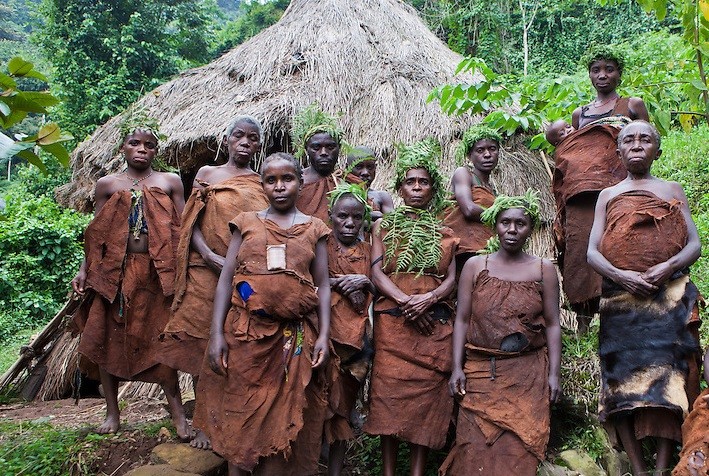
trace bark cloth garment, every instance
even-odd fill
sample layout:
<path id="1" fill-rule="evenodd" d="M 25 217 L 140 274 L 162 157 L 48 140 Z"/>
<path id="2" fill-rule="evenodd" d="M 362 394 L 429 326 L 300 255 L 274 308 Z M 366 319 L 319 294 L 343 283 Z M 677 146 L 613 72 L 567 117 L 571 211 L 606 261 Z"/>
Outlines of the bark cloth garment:
<path id="1" fill-rule="evenodd" d="M 367 293 L 367 298 L 361 311 L 356 310 L 348 298 L 332 289 L 331 297 L 331 339 L 337 358 L 331 358 L 329 363 L 330 385 L 328 397 L 331 414 L 325 424 L 325 435 L 329 443 L 338 440 L 349 440 L 355 436 L 350 425 L 350 416 L 355 404 L 358 392 L 368 370 L 368 355 L 363 351 L 365 335 L 368 331 L 369 323 L 368 309 L 371 302 L 371 294 Z M 332 234 L 327 238 L 328 250 L 328 270 L 331 278 L 352 274 L 359 274 L 370 277 L 371 247 L 369 243 L 360 241 L 350 248 L 340 245 Z"/>
<path id="2" fill-rule="evenodd" d="M 545 324 L 543 312 L 542 283 L 535 281 L 506 281 L 490 275 L 486 268 L 478 274 L 472 293 L 472 306 L 466 341 L 466 354 L 464 368 L 466 379 L 466 393 L 461 402 L 458 414 L 455 443 L 438 473 L 442 475 L 479 474 L 489 476 L 535 476 L 539 461 L 544 459 L 550 428 L 550 412 Z"/>
<path id="3" fill-rule="evenodd" d="M 263 210 L 269 206 L 264 193 L 260 178 L 257 174 L 236 176 L 215 184 L 202 183 L 204 189 L 194 189 L 185 207 L 177 254 L 177 276 L 175 286 L 175 296 L 172 307 L 173 313 L 160 338 L 162 342 L 160 360 L 165 364 L 193 375 L 199 375 L 202 360 L 208 344 L 214 295 L 219 275 L 207 265 L 200 253 L 190 247 L 194 228 L 199 227 L 209 248 L 218 255 L 225 256 L 232 235 L 228 222 L 242 212 Z"/>
<path id="4" fill-rule="evenodd" d="M 701 394 L 694 402 L 693 408 L 685 420 L 682 426 L 682 441 L 683 443 L 679 462 L 672 472 L 672 476 L 691 476 L 687 466 L 690 457 L 697 451 L 701 451 L 705 458 L 709 460 L 709 407 L 705 401 L 705 397 L 709 396 L 709 389 L 705 389 Z M 699 474 L 705 475 L 709 475 L 709 464 L 705 464 Z"/>
<path id="5" fill-rule="evenodd" d="M 113 193 L 87 228 L 85 234 L 85 253 L 87 265 L 86 288 L 94 291 L 93 296 L 87 299 L 75 316 L 72 325 L 73 330 L 82 334 L 78 350 L 82 357 L 81 368 L 93 378 L 98 378 L 97 369 L 84 360 L 84 357 L 120 379 L 162 383 L 173 370 L 158 361 L 158 336 L 169 319 L 175 273 L 175 252 L 178 241 L 180 219 L 172 199 L 161 189 L 152 187 L 142 189 L 143 210 L 148 230 L 148 253 L 127 253 L 126 248 L 130 236 L 128 220 L 132 207 L 132 192 L 128 190 Z"/>
<path id="6" fill-rule="evenodd" d="M 494 235 L 492 229 L 479 221 L 467 220 L 456 203 L 444 212 L 443 224 L 452 229 L 454 233 L 460 240 L 457 254 L 470 253 L 476 253 L 487 246 L 487 241 Z M 474 203 L 484 208 L 489 208 L 494 203 L 495 195 L 492 191 L 485 187 L 480 185 L 472 185 L 471 190 Z"/>
<path id="7" fill-rule="evenodd" d="M 697 307 L 698 291 L 685 272 L 678 272 L 653 296 L 646 298 L 632 295 L 608 279 L 604 279 L 600 313 L 599 351 L 601 366 L 601 393 L 599 401 L 599 420 L 605 424 L 612 439 L 616 436 L 613 417 L 631 414 L 635 420 L 636 437 L 655 436 L 681 441 L 680 422 L 688 410 L 688 403 L 698 395 L 698 360 L 700 353 L 697 331 L 699 325 Z M 678 202 L 668 202 L 647 191 L 630 191 L 608 201 L 606 223 L 599 250 L 613 266 L 622 269 L 643 272 L 679 253 L 687 242 L 687 227 Z"/>
<path id="8" fill-rule="evenodd" d="M 618 183 L 627 176 L 627 172 L 616 152 L 619 127 L 606 123 L 586 125 L 567 136 L 557 147 L 555 153 L 555 169 L 552 186 L 557 206 L 557 213 L 554 225 L 554 234 L 559 257 L 559 263 L 563 278 L 562 285 L 564 291 L 574 308 L 599 297 L 601 293 L 601 278 L 587 263 L 586 255 L 595 206 L 600 191 Z M 630 116 L 629 98 L 619 98 L 613 111 L 613 115 Z M 583 311 L 586 315 L 595 312 L 595 306 Z"/>
<path id="9" fill-rule="evenodd" d="M 329 223 L 328 207 L 329 201 L 329 194 L 337 185 L 338 181 L 337 174 L 334 173 L 326 177 L 320 177 L 317 181 L 303 185 L 297 199 L 296 206 L 302 213 L 316 217 L 325 223 Z"/>
<path id="10" fill-rule="evenodd" d="M 315 218 L 308 222 L 283 229 L 270 220 L 259 218 L 256 212 L 244 212 L 230 223 L 241 232 L 243 240 L 239 252 L 230 309 L 225 321 L 224 334 L 229 349 L 227 377 L 212 372 L 205 357 L 200 375 L 197 393 L 194 423 L 208 435 L 215 451 L 231 463 L 244 470 L 269 475 L 307 475 L 316 473 L 327 402 L 324 393 L 324 379 L 311 369 L 311 355 L 317 335 L 317 310 L 318 298 L 310 271 L 317 241 L 331 232 L 323 222 Z M 268 271 L 267 245 L 285 245 L 285 269 Z"/>
<path id="11" fill-rule="evenodd" d="M 374 435 L 390 435 L 411 443 L 437 449 L 442 448 L 445 442 L 453 411 L 453 400 L 448 391 L 448 381 L 451 370 L 452 335 L 453 325 L 452 306 L 450 302 L 442 302 L 434 308 L 435 325 L 432 336 L 421 335 L 412 324 L 407 323 L 396 303 L 387 297 L 381 296 L 374 305 L 374 343 L 375 351 L 371 376 L 370 411 L 363 429 L 367 433 Z M 458 240 L 450 229 L 443 227 L 442 258 L 436 269 L 426 269 L 423 274 L 400 272 L 395 272 L 395 257 L 382 268 L 384 272 L 400 290 L 409 295 L 422 294 L 437 288 L 445 278 L 450 264 L 455 254 Z"/>

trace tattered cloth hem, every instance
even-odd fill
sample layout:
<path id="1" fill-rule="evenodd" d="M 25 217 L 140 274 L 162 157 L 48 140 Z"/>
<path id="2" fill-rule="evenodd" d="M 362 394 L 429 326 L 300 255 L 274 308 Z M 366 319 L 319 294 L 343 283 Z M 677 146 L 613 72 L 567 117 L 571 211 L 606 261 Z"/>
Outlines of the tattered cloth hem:
<path id="1" fill-rule="evenodd" d="M 164 333 L 160 335 L 159 353 L 158 358 L 160 362 L 170 367 L 190 374 L 194 376 L 198 376 L 201 368 L 201 364 L 209 343 L 209 339 L 195 337 L 183 332 L 178 332 L 174 333 Z"/>
<path id="2" fill-rule="evenodd" d="M 688 362 L 700 352 L 699 343 L 691 331 L 693 311 L 699 295 L 696 286 L 689 280 L 689 276 L 678 273 L 653 296 L 646 298 L 632 295 L 607 279 L 603 282 L 603 295 L 601 301 L 601 324 L 599 336 L 599 354 L 601 362 L 601 392 L 599 402 L 599 421 L 604 422 L 614 415 L 643 408 L 655 408 L 666 409 L 681 415 L 687 414 L 689 404 L 687 395 L 689 367 Z M 628 339 L 629 332 L 633 334 L 633 339 Z"/>
<path id="3" fill-rule="evenodd" d="M 671 476 L 690 476 L 687 465 L 689 460 L 696 451 L 701 451 L 706 458 L 709 457 L 709 407 L 705 399 L 709 394 L 709 389 L 705 389 L 694 402 L 692 410 L 682 425 L 682 439 L 683 445 L 680 454 L 680 459 Z M 709 466 L 705 466 L 703 474 L 709 474 Z"/>

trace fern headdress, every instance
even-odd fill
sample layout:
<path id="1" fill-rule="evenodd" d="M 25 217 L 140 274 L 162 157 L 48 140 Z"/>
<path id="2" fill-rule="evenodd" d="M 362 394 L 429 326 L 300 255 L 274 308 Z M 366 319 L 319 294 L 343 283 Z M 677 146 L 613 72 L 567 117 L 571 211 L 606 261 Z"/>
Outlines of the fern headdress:
<path id="1" fill-rule="evenodd" d="M 625 62 L 623 53 L 616 47 L 605 44 L 597 44 L 593 43 L 588 49 L 581 59 L 581 63 L 589 70 L 594 62 L 600 60 L 612 61 L 616 63 L 621 77 L 623 71 Z"/>
<path id="2" fill-rule="evenodd" d="M 368 147 L 360 146 L 351 149 L 347 155 L 347 165 L 345 171 L 345 175 L 352 173 L 355 167 L 362 162 L 371 160 L 373 161 L 377 161 L 377 158 L 373 150 Z"/>
<path id="3" fill-rule="evenodd" d="M 315 104 L 311 104 L 294 116 L 292 123 L 291 136 L 292 142 L 295 147 L 295 157 L 301 160 L 305 157 L 306 145 L 309 139 L 314 135 L 318 133 L 328 133 L 342 148 L 343 144 L 343 131 L 334 117 L 325 113 Z"/>
<path id="4" fill-rule="evenodd" d="M 497 218 L 499 214 L 506 210 L 516 208 L 521 208 L 530 218 L 534 229 L 538 228 L 541 223 L 541 217 L 539 197 L 539 192 L 532 189 L 528 189 L 523 196 L 509 196 L 501 195 L 497 197 L 492 205 L 483 211 L 480 217 L 481 222 L 490 227 L 494 230 Z M 500 247 L 499 236 L 494 236 L 488 240 L 486 247 L 483 252 L 490 253 L 497 251 Z"/>
<path id="5" fill-rule="evenodd" d="M 433 197 L 427 209 L 435 214 L 441 211 L 451 203 L 446 198 L 446 192 L 447 180 L 440 172 L 438 165 L 442 160 L 441 146 L 434 138 L 428 138 L 410 145 L 397 144 L 398 157 L 395 163 L 395 168 L 394 189 L 398 190 L 405 180 L 407 172 L 413 169 L 422 168 L 428 172 L 431 178 L 434 191 Z"/>
<path id="6" fill-rule="evenodd" d="M 502 137 L 498 131 L 484 124 L 477 124 L 468 129 L 464 134 L 460 143 L 456 149 L 455 156 L 456 163 L 461 165 L 465 163 L 472 147 L 479 141 L 485 139 L 489 139 L 498 143 L 498 145 L 502 143 Z"/>
<path id="7" fill-rule="evenodd" d="M 385 266 L 396 258 L 395 271 L 400 272 L 415 272 L 420 275 L 427 269 L 438 267 L 443 254 L 441 244 L 443 237 L 441 230 L 442 226 L 437 214 L 449 203 L 445 198 L 445 179 L 439 170 L 437 164 L 441 159 L 441 145 L 432 137 L 408 146 L 398 145 L 398 158 L 395 164 L 395 177 L 394 186 L 397 190 L 404 182 L 408 171 L 419 168 L 425 169 L 431 177 L 434 195 L 427 209 L 420 209 L 402 205 L 383 217 L 380 228 L 387 233 L 381 238 L 385 247 L 384 262 Z"/>
<path id="8" fill-rule="evenodd" d="M 363 184 L 351 184 L 343 181 L 338 184 L 335 189 L 329 192 L 329 208 L 330 212 L 338 201 L 345 196 L 350 196 L 359 202 L 364 205 L 364 218 L 365 224 L 371 223 L 371 213 L 372 209 L 367 200 L 367 192 Z"/>
<path id="9" fill-rule="evenodd" d="M 158 121 L 147 114 L 146 108 L 135 105 L 131 105 L 124 113 L 119 125 L 119 129 L 121 136 L 119 146 L 124 142 L 127 136 L 133 134 L 136 130 L 149 131 L 158 141 L 165 140 L 166 136 L 160 133 Z"/>

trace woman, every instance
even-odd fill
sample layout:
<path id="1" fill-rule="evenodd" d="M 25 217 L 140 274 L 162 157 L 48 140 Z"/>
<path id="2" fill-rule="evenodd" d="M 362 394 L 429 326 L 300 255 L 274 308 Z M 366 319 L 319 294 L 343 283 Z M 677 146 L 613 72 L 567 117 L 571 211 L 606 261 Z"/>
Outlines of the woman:
<path id="1" fill-rule="evenodd" d="M 186 205 L 179 241 L 175 298 L 172 308 L 174 313 L 160 337 L 164 344 L 160 358 L 161 362 L 179 370 L 192 374 L 196 389 L 201 363 L 207 348 L 211 318 L 207 310 L 211 310 L 219 273 L 223 265 L 231 235 L 228 222 L 242 212 L 263 210 L 268 204 L 261 183 L 260 176 L 252 170 L 250 164 L 261 145 L 262 127 L 257 120 L 249 116 L 238 116 L 231 122 L 225 134 L 229 159 L 224 165 L 200 167 L 195 179 L 193 191 Z M 191 443 L 194 447 L 207 449 L 211 446 L 204 433 L 199 431 Z"/>
<path id="2" fill-rule="evenodd" d="M 369 223 L 371 209 L 367 203 L 367 192 L 363 185 L 341 183 L 332 191 L 330 199 L 330 216 L 332 232 L 327 239 L 328 249 L 328 269 L 332 291 L 331 328 L 331 338 L 334 354 L 329 366 L 330 373 L 329 402 L 332 415 L 325 423 L 325 436 L 329 445 L 328 475 L 333 476 L 341 474 L 344 461 L 346 441 L 354 438 L 350 419 L 360 387 L 366 376 L 371 350 L 367 334 L 371 335 L 369 320 L 369 309 L 374 288 L 370 280 L 371 248 L 369 243 L 360 239 L 360 234 L 364 225 Z"/>
<path id="3" fill-rule="evenodd" d="M 377 223 L 373 232 L 372 263 L 372 279 L 381 295 L 375 304 L 374 343 L 376 350 L 372 370 L 370 412 L 363 431 L 381 437 L 384 476 L 394 476 L 399 440 L 408 441 L 411 451 L 411 475 L 423 475 L 429 448 L 439 449 L 444 445 L 452 415 L 453 401 L 447 393 L 447 382 L 450 370 L 450 354 L 452 327 L 449 297 L 455 285 L 455 253 L 458 241 L 449 229 L 442 226 L 437 217 L 445 205 L 445 181 L 435 165 L 441 160 L 440 145 L 431 138 L 408 146 L 400 147 L 396 168 L 395 186 L 404 203 Z"/>
<path id="4" fill-rule="evenodd" d="M 584 106 L 578 107 L 572 114 L 572 126 L 577 130 L 599 119 L 616 116 L 623 116 L 633 120 L 639 119 L 649 121 L 649 115 L 646 107 L 642 99 L 638 97 L 623 98 L 615 91 L 621 82 L 621 78 L 624 66 L 624 58 L 611 47 L 600 46 L 592 49 L 588 52 L 585 60 L 591 84 L 596 91 L 596 97 L 594 101 Z"/>
<path id="5" fill-rule="evenodd" d="M 617 156 L 615 143 L 620 129 L 629 121 L 635 119 L 648 120 L 648 112 L 641 98 L 621 98 L 616 91 L 621 79 L 624 64 L 622 56 L 609 47 L 597 47 L 588 52 L 586 62 L 591 82 L 597 93 L 595 101 L 574 111 L 572 122 L 576 130 L 568 135 L 555 151 L 555 171 L 553 181 L 553 190 L 557 205 L 557 214 L 554 226 L 555 237 L 563 279 L 563 289 L 578 317 L 579 327 L 582 332 L 587 328 L 593 315 L 598 311 L 598 304 L 601 292 L 601 277 L 591 268 L 586 259 L 590 230 L 593 223 L 593 212 L 600 191 L 625 179 L 626 171 Z"/>
<path id="6" fill-rule="evenodd" d="M 126 160 L 126 171 L 103 177 L 97 181 L 95 192 L 95 216 L 85 232 L 85 257 L 78 273 L 71 283 L 75 292 L 83 294 L 89 289 L 93 290 L 74 319 L 75 328 L 82 333 L 78 351 L 85 358 L 97 365 L 106 400 L 107 418 L 96 431 L 101 434 L 117 432 L 120 425 L 120 412 L 117 399 L 119 380 L 134 380 L 160 383 L 168 401 L 178 436 L 184 440 L 191 436 L 181 403 L 176 370 L 159 363 L 158 337 L 169 318 L 174 286 L 175 252 L 173 246 L 179 233 L 180 215 L 184 206 L 183 185 L 178 175 L 154 171 L 152 165 L 158 150 L 158 132 L 154 122 L 130 113 L 121 128 L 122 140 L 119 150 Z"/>
<path id="7" fill-rule="evenodd" d="M 323 380 L 316 371 L 327 361 L 330 329 L 330 289 L 327 266 L 327 226 L 318 219 L 301 213 L 295 206 L 302 180 L 300 165 L 290 154 L 278 153 L 266 158 L 262 166 L 263 189 L 271 205 L 262 211 L 241 213 L 230 223 L 233 234 L 215 293 L 209 346 L 200 376 L 194 422 L 206 432 L 215 451 L 228 460 L 230 475 L 262 474 L 307 475 L 316 473 L 326 407 Z"/>
<path id="8" fill-rule="evenodd" d="M 482 215 L 483 222 L 495 227 L 500 250 L 488 255 L 475 256 L 467 261 L 461 274 L 458 291 L 458 302 L 453 339 L 453 369 L 450 381 L 450 393 L 460 399 L 455 445 L 439 471 L 441 475 L 482 474 L 487 476 L 536 475 L 538 462 L 544 458 L 550 425 L 550 403 L 557 400 L 560 390 L 561 340 L 558 303 L 559 289 L 555 268 L 549 260 L 527 254 L 523 250 L 527 240 L 540 221 L 537 195 L 528 191 L 525 196 L 517 197 L 500 196 Z"/>
<path id="9" fill-rule="evenodd" d="M 452 186 L 455 202 L 445 214 L 444 225 L 451 228 L 460 241 L 456 258 L 456 266 L 459 273 L 467 259 L 484 249 L 488 241 L 493 235 L 491 229 L 480 222 L 480 214 L 494 202 L 495 194 L 490 181 L 490 175 L 497 166 L 502 138 L 498 132 L 485 125 L 479 124 L 470 128 L 464 135 L 456 154 L 460 164 L 467 159 L 467 165 L 456 168 L 452 180 Z"/>

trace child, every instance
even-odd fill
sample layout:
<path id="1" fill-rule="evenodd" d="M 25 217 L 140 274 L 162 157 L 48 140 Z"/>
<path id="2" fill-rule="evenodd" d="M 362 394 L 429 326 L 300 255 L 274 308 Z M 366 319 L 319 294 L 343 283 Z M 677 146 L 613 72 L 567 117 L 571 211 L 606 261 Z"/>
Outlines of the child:
<path id="1" fill-rule="evenodd" d="M 547 128 L 545 135 L 546 140 L 550 143 L 555 147 L 559 145 L 567 136 L 576 130 L 576 129 L 563 119 L 558 119 L 550 124 Z"/>
<path id="2" fill-rule="evenodd" d="M 302 213 L 295 207 L 303 177 L 298 161 L 290 154 L 276 153 L 264 159 L 261 172 L 263 188 L 270 205 L 263 211 L 240 213 L 231 223 L 233 234 L 215 293 L 209 346 L 200 375 L 194 423 L 208 435 L 214 450 L 228 461 L 230 475 L 245 475 L 249 473 L 289 475 L 307 475 L 316 473 L 326 409 L 323 378 L 315 370 L 324 366 L 329 354 L 330 310 L 330 288 L 327 266 L 327 236 L 331 230 L 320 220 Z"/>
<path id="3" fill-rule="evenodd" d="M 331 380 L 329 402 L 333 417 L 326 421 L 325 436 L 330 445 L 329 456 L 329 475 L 340 475 L 343 466 L 346 446 L 346 441 L 355 438 L 349 423 L 360 386 L 364 380 L 368 367 L 368 351 L 364 344 L 369 332 L 369 318 L 368 311 L 374 287 L 369 278 L 371 249 L 370 244 L 359 239 L 361 229 L 369 220 L 370 211 L 365 190 L 361 185 L 341 183 L 331 194 L 330 209 L 332 232 L 328 238 L 328 267 L 332 291 L 332 308 L 331 339 L 336 357 L 330 360 Z"/>
<path id="4" fill-rule="evenodd" d="M 166 396 L 178 436 L 182 439 L 190 438 L 190 433 L 182 406 L 176 370 L 158 363 L 157 338 L 169 319 L 176 265 L 176 246 L 184 200 L 182 183 L 178 175 L 154 171 L 151 166 L 158 149 L 158 134 L 150 122 L 144 120 L 126 124 L 121 128 L 123 139 L 119 150 L 124 155 L 127 167 L 125 172 L 103 177 L 97 181 L 95 192 L 95 216 L 85 232 L 85 258 L 76 277 L 71 281 L 74 291 L 83 295 L 88 288 L 95 292 L 83 305 L 74 322 L 82 335 L 78 350 L 81 355 L 97 365 L 107 404 L 107 420 L 96 430 L 98 434 L 115 433 L 121 424 L 117 397 L 119 380 L 135 380 L 160 383 Z"/>
<path id="5" fill-rule="evenodd" d="M 357 147 L 347 156 L 346 167 L 347 174 L 345 180 L 351 183 L 364 183 L 367 190 L 367 196 L 368 202 L 372 209 L 371 217 L 373 222 L 394 209 L 393 201 L 391 196 L 387 191 L 371 189 L 371 185 L 376 177 L 377 163 L 377 159 L 373 151 L 366 147 Z"/>

